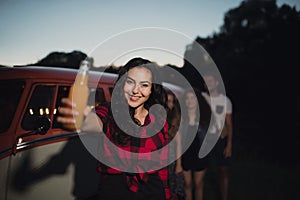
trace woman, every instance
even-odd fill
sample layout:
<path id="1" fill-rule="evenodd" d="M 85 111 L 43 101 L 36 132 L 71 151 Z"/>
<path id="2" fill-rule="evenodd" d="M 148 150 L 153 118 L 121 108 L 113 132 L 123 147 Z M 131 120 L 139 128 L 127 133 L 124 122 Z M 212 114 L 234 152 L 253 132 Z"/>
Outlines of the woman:
<path id="1" fill-rule="evenodd" d="M 203 190 L 204 180 L 203 180 L 208 163 L 207 157 L 203 158 L 199 158 L 199 151 L 206 133 L 207 127 L 209 123 L 211 113 L 210 108 L 201 94 L 197 89 L 192 90 L 187 90 L 183 96 L 185 105 L 185 108 L 182 109 L 183 113 L 183 127 L 182 131 L 183 143 L 190 138 L 192 133 L 197 133 L 193 140 L 191 144 L 188 148 L 183 154 L 181 158 L 182 165 L 184 178 L 184 184 L 186 200 L 192 200 L 194 195 L 195 200 L 203 200 Z M 195 194 L 192 193 L 194 184 Z"/>
<path id="2" fill-rule="evenodd" d="M 167 160 L 167 151 L 163 150 L 159 159 L 155 158 L 145 158 L 138 153 L 150 153 L 165 146 L 168 142 L 168 126 L 163 117 L 159 112 L 150 113 L 149 110 L 154 104 L 159 104 L 166 108 L 166 95 L 159 79 L 158 68 L 156 64 L 142 58 L 133 58 L 119 70 L 119 77 L 115 85 L 111 104 L 104 104 L 97 106 L 93 112 L 88 113 L 84 122 L 81 128 L 82 131 L 95 132 L 103 132 L 105 135 L 119 150 L 115 151 L 107 142 L 103 142 L 101 146 L 101 158 L 118 164 L 113 166 L 99 162 L 98 169 L 100 176 L 99 199 L 107 200 L 132 199 L 140 200 L 141 199 L 170 199 L 170 191 L 168 185 L 168 168 L 161 164 Z M 74 106 L 68 98 L 61 101 L 67 106 L 60 109 L 61 116 L 57 120 L 62 123 L 74 123 L 74 119 L 69 119 L 74 113 L 70 107 Z M 113 116 L 127 116 L 129 110 L 130 119 L 123 119 L 121 123 Z M 154 170 L 149 169 L 145 170 L 150 162 L 154 167 Z M 130 157 L 132 152 L 138 154 L 137 158 Z M 156 125 L 162 122 L 163 127 Z M 151 134 L 154 130 L 156 134 Z M 161 168 L 156 166 L 162 166 Z"/>

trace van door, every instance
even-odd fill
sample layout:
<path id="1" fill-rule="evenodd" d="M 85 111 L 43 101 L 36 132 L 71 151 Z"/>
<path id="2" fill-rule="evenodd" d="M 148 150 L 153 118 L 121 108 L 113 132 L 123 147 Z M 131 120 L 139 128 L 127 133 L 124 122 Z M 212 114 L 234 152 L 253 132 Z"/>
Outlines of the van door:
<path id="1" fill-rule="evenodd" d="M 23 116 L 20 120 L 20 126 L 18 129 L 18 136 L 34 129 L 35 120 L 41 116 L 49 118 L 52 121 L 50 130 L 44 135 L 34 135 L 27 137 L 20 137 L 17 143 L 17 148 L 16 155 L 12 156 L 9 169 L 7 200 L 13 200 L 17 199 L 28 200 L 39 199 L 48 200 L 59 199 L 70 200 L 90 197 L 96 194 L 98 183 L 98 178 L 96 169 L 97 163 L 96 159 L 92 157 L 82 144 L 78 134 L 73 132 L 67 132 L 61 129 L 57 123 L 53 123 L 57 114 L 57 109 L 60 104 L 60 99 L 68 94 L 68 87 L 55 84 L 39 83 L 32 86 L 32 91 L 25 108 Z"/>
<path id="2" fill-rule="evenodd" d="M 15 132 L 14 133 L 15 127 L 13 122 L 17 112 L 20 98 L 24 90 L 25 84 L 24 80 L 13 80 L 7 79 L 9 80 L 2 79 L 0 82 L 0 91 L 2 94 L 0 100 L 0 199 L 6 199 L 7 193 L 7 183 L 9 176 L 8 170 L 10 166 L 10 156 L 12 152 L 13 141 Z"/>

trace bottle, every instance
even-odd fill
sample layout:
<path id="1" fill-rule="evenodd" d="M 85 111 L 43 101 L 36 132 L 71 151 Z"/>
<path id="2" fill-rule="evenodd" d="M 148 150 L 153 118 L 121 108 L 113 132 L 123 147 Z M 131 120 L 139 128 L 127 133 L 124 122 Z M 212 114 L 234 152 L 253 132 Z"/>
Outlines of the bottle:
<path id="1" fill-rule="evenodd" d="M 89 94 L 88 81 L 88 73 L 90 68 L 90 64 L 88 60 L 83 60 L 80 65 L 80 67 L 74 83 L 71 87 L 70 89 L 68 98 L 76 105 L 75 109 L 79 114 L 76 116 L 74 116 L 75 120 L 75 124 L 68 124 L 64 125 L 64 128 L 71 130 L 75 130 L 79 131 L 81 127 L 83 120 L 84 116 L 83 114 L 85 107 L 86 109 Z"/>

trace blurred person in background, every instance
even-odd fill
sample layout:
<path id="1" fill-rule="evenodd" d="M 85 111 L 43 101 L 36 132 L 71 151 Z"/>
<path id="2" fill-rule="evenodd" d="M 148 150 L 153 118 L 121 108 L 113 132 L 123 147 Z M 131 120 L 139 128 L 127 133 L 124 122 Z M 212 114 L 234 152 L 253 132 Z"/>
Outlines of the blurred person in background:
<path id="1" fill-rule="evenodd" d="M 202 95 L 200 91 L 194 88 L 190 90 L 186 90 L 183 96 L 184 107 L 182 111 L 183 128 L 181 129 L 182 133 L 182 143 L 184 144 L 186 140 L 189 140 L 192 134 L 196 132 L 196 135 L 193 140 L 191 144 L 188 148 L 183 154 L 181 158 L 182 165 L 184 177 L 184 181 L 185 193 L 186 200 L 193 200 L 191 199 L 199 200 L 203 200 L 203 194 L 204 178 L 206 170 L 208 166 L 208 157 L 199 158 L 199 154 L 200 148 L 205 137 L 208 126 L 210 121 L 211 113 L 210 107 Z"/>
<path id="2" fill-rule="evenodd" d="M 220 186 L 221 196 L 222 200 L 228 200 L 228 188 L 229 182 L 228 167 L 230 163 L 230 159 L 232 154 L 232 108 L 232 102 L 228 97 L 223 94 L 219 92 L 219 81 L 214 73 L 207 72 L 204 76 L 204 80 L 207 88 L 209 92 L 203 92 L 202 94 L 210 105 L 214 119 L 214 125 L 210 128 L 208 132 L 208 136 L 211 134 L 221 134 L 217 142 L 210 153 L 210 157 L 213 162 L 217 164 L 220 177 Z"/>

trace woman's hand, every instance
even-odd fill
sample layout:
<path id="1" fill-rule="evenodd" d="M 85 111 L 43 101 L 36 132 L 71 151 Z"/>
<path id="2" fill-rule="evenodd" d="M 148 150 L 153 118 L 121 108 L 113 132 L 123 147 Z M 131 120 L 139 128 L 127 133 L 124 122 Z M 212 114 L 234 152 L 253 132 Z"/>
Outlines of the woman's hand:
<path id="1" fill-rule="evenodd" d="M 91 107 L 87 106 L 84 111 L 83 113 L 85 117 L 85 118 L 80 128 L 80 130 L 76 129 L 75 125 L 76 121 L 74 117 L 75 117 L 80 114 L 79 113 L 76 109 L 76 105 L 74 105 L 70 99 L 66 98 L 62 98 L 61 102 L 62 102 L 63 106 L 59 108 L 59 115 L 57 118 L 57 122 L 62 123 L 63 127 L 66 129 L 73 131 L 82 132 L 80 131 L 91 132 L 102 132 L 103 125 L 102 122 L 98 116 L 93 112 L 91 112 Z"/>
<path id="2" fill-rule="evenodd" d="M 62 98 L 61 103 L 62 101 L 63 106 L 58 109 L 59 115 L 57 118 L 57 122 L 62 123 L 63 127 L 70 127 L 74 127 L 74 130 L 76 130 L 75 126 L 75 122 L 76 122 L 74 117 L 75 117 L 80 114 L 78 112 L 76 109 L 76 105 L 74 105 L 70 99 L 66 98 Z M 67 128 L 69 129 L 71 128 Z"/>

